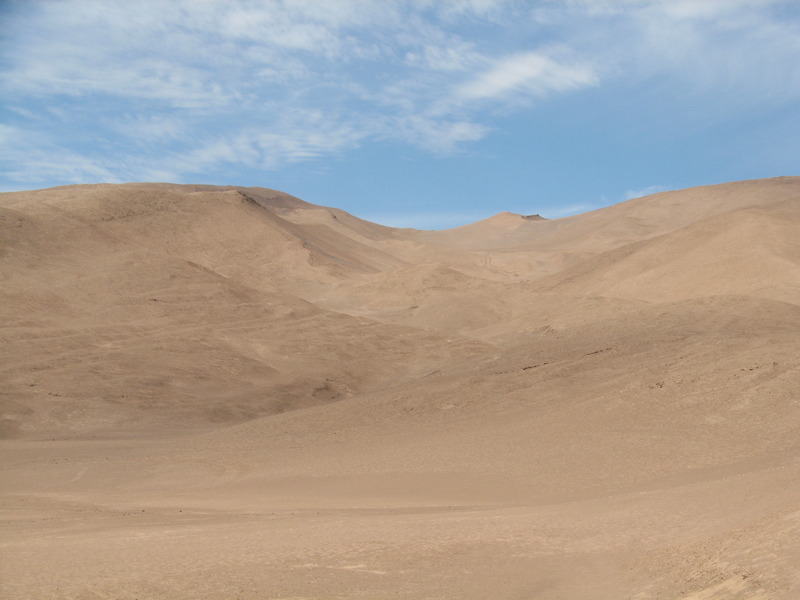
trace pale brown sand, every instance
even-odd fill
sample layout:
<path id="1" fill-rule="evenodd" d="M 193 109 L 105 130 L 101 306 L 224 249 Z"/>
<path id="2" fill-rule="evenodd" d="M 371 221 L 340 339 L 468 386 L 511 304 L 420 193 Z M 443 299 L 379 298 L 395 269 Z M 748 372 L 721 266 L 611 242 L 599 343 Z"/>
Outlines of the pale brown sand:
<path id="1" fill-rule="evenodd" d="M 443 233 L 390 229 L 271 190 L 159 184 L 75 186 L 0 195 L 1 469 L 0 597 L 11 598 L 291 598 L 794 599 L 800 591 L 800 178 L 776 178 L 664 193 L 552 222 L 507 214 Z"/>

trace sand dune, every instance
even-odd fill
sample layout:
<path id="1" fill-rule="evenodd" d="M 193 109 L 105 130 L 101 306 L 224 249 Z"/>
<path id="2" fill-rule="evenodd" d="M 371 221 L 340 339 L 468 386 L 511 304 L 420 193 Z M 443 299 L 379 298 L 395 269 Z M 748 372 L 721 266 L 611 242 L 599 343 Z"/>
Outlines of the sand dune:
<path id="1" fill-rule="evenodd" d="M 578 216 L 552 220 L 505 213 L 465 227 L 435 232 L 388 228 L 269 189 L 159 184 L 75 186 L 0 195 L 2 476 L 3 534 L 0 549 L 0 591 L 7 598 L 379 598 L 792 599 L 800 593 L 800 180 L 786 177 L 656 194 Z"/>

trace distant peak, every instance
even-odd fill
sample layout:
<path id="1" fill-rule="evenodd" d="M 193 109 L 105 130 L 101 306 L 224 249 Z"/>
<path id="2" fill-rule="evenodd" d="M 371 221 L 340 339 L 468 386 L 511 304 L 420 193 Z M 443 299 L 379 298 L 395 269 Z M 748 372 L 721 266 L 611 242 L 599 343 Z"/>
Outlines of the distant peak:
<path id="1" fill-rule="evenodd" d="M 491 222 L 505 223 L 512 222 L 518 222 L 522 220 L 529 221 L 534 221 L 547 220 L 538 214 L 524 215 L 508 211 L 504 211 L 485 220 Z"/>

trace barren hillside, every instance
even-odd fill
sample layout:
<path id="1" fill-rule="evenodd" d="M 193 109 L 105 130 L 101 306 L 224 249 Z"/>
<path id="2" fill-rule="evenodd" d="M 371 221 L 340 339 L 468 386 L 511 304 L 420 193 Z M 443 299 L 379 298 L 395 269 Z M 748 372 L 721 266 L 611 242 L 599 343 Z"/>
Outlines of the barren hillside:
<path id="1" fill-rule="evenodd" d="M 507 213 L 467 226 L 438 232 L 386 228 L 270 189 L 152 184 L 73 186 L 0 195 L 0 376 L 3 530 L 0 546 L 0 591 L 7 598 L 360 598 L 793 599 L 800 591 L 800 178 L 782 177 L 657 194 L 556 221 Z"/>

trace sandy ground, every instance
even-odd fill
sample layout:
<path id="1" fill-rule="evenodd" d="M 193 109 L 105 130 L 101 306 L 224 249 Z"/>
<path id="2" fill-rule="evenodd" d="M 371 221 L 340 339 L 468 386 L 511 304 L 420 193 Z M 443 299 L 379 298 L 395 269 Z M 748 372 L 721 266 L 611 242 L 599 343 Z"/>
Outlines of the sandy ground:
<path id="1" fill-rule="evenodd" d="M 774 178 L 658 194 L 582 215 L 550 221 L 504 213 L 473 225 L 440 232 L 387 228 L 268 189 L 152 184 L 77 186 L 0 195 L 0 381 L 0 505 L 0 595 L 5 598 L 357 598 L 684 599 L 795 599 L 800 590 L 800 178 Z"/>

